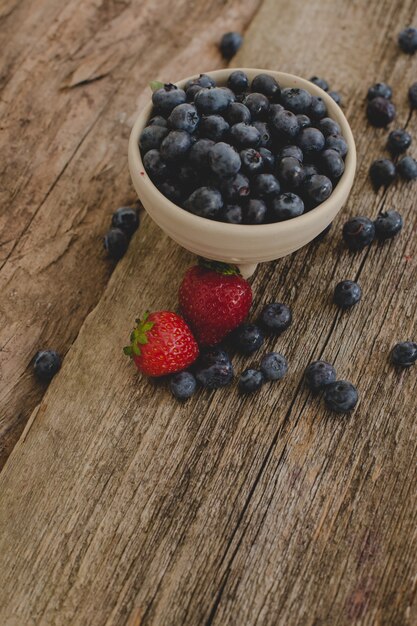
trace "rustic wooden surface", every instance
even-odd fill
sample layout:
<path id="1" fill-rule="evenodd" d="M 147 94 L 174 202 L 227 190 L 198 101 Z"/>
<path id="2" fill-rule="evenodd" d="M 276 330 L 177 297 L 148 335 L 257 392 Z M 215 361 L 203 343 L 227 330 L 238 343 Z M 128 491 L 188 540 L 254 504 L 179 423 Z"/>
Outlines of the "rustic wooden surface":
<path id="1" fill-rule="evenodd" d="M 386 359 L 392 344 L 416 334 L 416 186 L 400 183 L 375 195 L 366 177 L 370 161 L 382 153 L 387 131 L 368 128 L 364 116 L 363 96 L 370 82 L 385 80 L 394 88 L 399 120 L 417 137 L 416 113 L 410 117 L 405 90 L 415 78 L 417 59 L 398 53 L 394 35 L 404 25 L 417 22 L 417 9 L 413 1 L 276 1 L 233 3 L 165 3 L 16 2 L 11 0 L 1 7 L 7 60 L 2 103 L 5 198 L 2 283 L 2 433 L 12 433 L 4 445 L 5 457 L 28 414 L 42 395 L 30 378 L 29 363 L 33 351 L 46 340 L 67 351 L 64 365 L 35 410 L 0 475 L 0 624 L 11 626 L 26 624 L 127 625 L 248 625 L 329 626 L 349 624 L 408 625 L 416 623 L 415 593 L 416 371 L 396 371 Z M 176 307 L 177 281 L 193 257 L 168 240 L 145 216 L 127 254 L 113 273 L 100 251 L 99 238 L 115 205 L 133 198 L 126 171 L 126 141 L 135 110 L 147 96 L 137 96 L 150 77 L 172 78 L 222 64 L 212 44 L 225 29 L 248 25 L 245 44 L 233 64 L 279 69 L 303 75 L 322 74 L 342 93 L 357 142 L 359 162 L 357 180 L 346 209 L 325 241 L 314 243 L 290 257 L 260 267 L 254 277 L 255 313 L 270 299 L 284 300 L 294 308 L 294 325 L 279 339 L 268 343 L 288 356 L 291 371 L 285 381 L 249 398 L 238 397 L 236 388 L 200 394 L 183 406 L 174 403 L 165 387 L 144 382 L 120 353 L 136 314 L 146 308 Z M 300 380 L 306 363 L 321 356 L 334 362 L 340 375 L 358 385 L 362 401 L 351 418 L 335 417 L 307 393 Z M 397 240 L 352 255 L 340 243 L 340 226 L 348 214 L 373 215 L 392 206 L 403 212 L 406 228 Z M 341 315 L 331 303 L 332 286 L 342 278 L 357 278 L 363 289 L 363 301 L 353 310 Z M 248 361 L 235 358 L 238 372 Z"/>

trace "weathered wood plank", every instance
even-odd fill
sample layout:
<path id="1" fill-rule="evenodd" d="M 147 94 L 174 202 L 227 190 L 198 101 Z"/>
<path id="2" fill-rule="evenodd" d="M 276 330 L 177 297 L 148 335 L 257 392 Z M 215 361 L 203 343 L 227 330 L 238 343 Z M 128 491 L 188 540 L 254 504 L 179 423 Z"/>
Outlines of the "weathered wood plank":
<path id="1" fill-rule="evenodd" d="M 400 183 L 376 196 L 365 178 L 370 161 L 381 153 L 386 132 L 367 128 L 361 101 L 369 82 L 383 78 L 393 85 L 401 124 L 407 123 L 406 87 L 411 82 L 416 61 L 397 52 L 392 33 L 413 20 L 414 5 L 409 1 L 395 3 L 296 2 L 289 4 L 267 0 L 256 18 L 237 63 L 296 71 L 303 75 L 321 73 L 342 90 L 358 144 L 359 176 L 344 215 L 338 219 L 333 236 L 278 262 L 261 266 L 254 279 L 256 310 L 274 297 L 292 305 L 295 323 L 279 340 L 269 342 L 289 357 L 291 371 L 283 384 L 264 388 L 255 398 L 240 398 L 234 389 L 201 394 L 184 406 L 174 404 L 166 389 L 141 380 L 119 353 L 135 315 L 146 307 L 176 307 L 177 281 L 192 257 L 164 237 L 146 218 L 127 255 L 117 267 L 100 302 L 86 320 L 64 364 L 0 475 L 0 573 L 0 621 L 8 624 L 242 624 L 253 625 L 414 624 L 415 610 L 412 603 L 416 513 L 413 501 L 417 389 L 415 371 L 396 372 L 386 360 L 391 344 L 416 332 L 415 187 Z M 303 369 L 313 357 L 333 360 L 341 376 L 351 379 L 360 388 L 361 402 L 353 417 L 345 419 L 328 414 L 319 400 L 311 399 L 300 383 Z M 391 204 L 403 212 L 406 228 L 399 239 L 352 256 L 340 244 L 340 226 L 347 214 L 363 212 L 371 216 Z M 355 310 L 341 316 L 331 304 L 331 288 L 340 279 L 357 277 L 365 295 Z M 238 372 L 248 361 L 235 358 Z M 415 134 L 415 116 L 407 124 Z"/>
<path id="2" fill-rule="evenodd" d="M 144 88 L 151 79 L 192 74 L 200 69 L 223 66 L 215 43 L 223 29 L 231 27 L 244 28 L 258 6 L 258 0 L 249 0 L 242 6 L 237 2 L 190 3 L 186 0 L 176 2 L 174 11 L 170 2 L 98 2 L 23 0 L 2 5 L 0 17 L 0 31 L 3 67 L 0 83 L 2 90 L 0 113 L 2 120 L 0 142 L 3 164 L 0 177 L 0 288 L 2 295 L 0 306 L 0 468 L 23 428 L 27 418 L 45 390 L 33 381 L 30 359 L 38 349 L 50 346 L 64 354 L 75 338 L 83 320 L 96 303 L 114 267 L 105 257 L 100 238 L 107 229 L 112 210 L 134 199 L 126 165 L 126 145 L 135 110 L 149 94 Z"/>

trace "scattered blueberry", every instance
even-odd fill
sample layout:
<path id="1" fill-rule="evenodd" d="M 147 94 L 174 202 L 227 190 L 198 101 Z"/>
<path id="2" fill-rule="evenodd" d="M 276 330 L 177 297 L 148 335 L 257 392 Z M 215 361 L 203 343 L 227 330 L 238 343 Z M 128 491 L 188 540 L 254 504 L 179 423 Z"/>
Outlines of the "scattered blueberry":
<path id="1" fill-rule="evenodd" d="M 399 161 L 397 165 L 397 169 L 399 174 L 403 179 L 409 181 L 417 179 L 417 161 L 413 158 L 409 156 L 405 156 Z"/>
<path id="2" fill-rule="evenodd" d="M 268 331 L 276 335 L 278 335 L 285 331 L 292 323 L 292 313 L 290 308 L 286 305 L 282 303 L 270 303 L 263 308 L 260 317 L 260 321 L 263 327 Z"/>
<path id="3" fill-rule="evenodd" d="M 249 368 L 244 370 L 240 376 L 238 386 L 240 391 L 245 394 L 254 392 L 260 389 L 264 381 L 264 376 L 262 372 L 254 369 Z"/>
<path id="4" fill-rule="evenodd" d="M 196 378 L 201 385 L 209 389 L 213 389 L 229 385 L 232 381 L 234 374 L 233 366 L 227 353 L 223 350 L 217 347 L 213 347 L 204 351 L 200 356 L 195 369 Z"/>
<path id="5" fill-rule="evenodd" d="M 286 359 L 282 354 L 276 352 L 272 352 L 263 356 L 260 365 L 260 369 L 263 374 L 265 379 L 269 381 L 274 381 L 282 379 L 286 374 L 288 370 L 288 363 Z"/>
<path id="6" fill-rule="evenodd" d="M 239 70 L 234 70 L 229 76 L 227 83 L 227 85 L 234 93 L 239 94 L 244 92 L 248 90 L 249 86 L 249 81 L 247 75 L 243 71 Z"/>
<path id="7" fill-rule="evenodd" d="M 193 374 L 187 371 L 183 371 L 173 375 L 170 380 L 170 389 L 172 393 L 177 399 L 181 400 L 185 400 L 191 397 L 195 392 L 197 388 L 197 382 Z"/>
<path id="8" fill-rule="evenodd" d="M 262 199 L 267 198 L 271 198 L 279 195 L 280 191 L 280 186 L 279 182 L 275 176 L 271 174 L 265 173 L 257 175 L 254 179 L 254 189 L 257 196 Z"/>
<path id="9" fill-rule="evenodd" d="M 336 305 L 343 309 L 347 309 L 353 306 L 360 301 L 361 297 L 361 289 L 358 283 L 350 280 L 345 280 L 338 283 L 335 288 L 333 298 Z"/>
<path id="10" fill-rule="evenodd" d="M 221 39 L 219 47 L 222 55 L 224 59 L 229 60 L 234 57 L 237 52 L 240 48 L 243 42 L 243 38 L 241 34 L 236 32 L 228 32 L 223 35 Z"/>
<path id="11" fill-rule="evenodd" d="M 359 216 L 352 219 L 345 223 L 343 227 L 343 238 L 350 250 L 355 251 L 361 250 L 372 243 L 375 237 L 375 226 L 373 221 L 366 217 Z"/>
<path id="12" fill-rule="evenodd" d="M 308 365 L 305 371 L 305 379 L 307 384 L 311 391 L 316 392 L 320 391 L 330 384 L 336 381 L 336 370 L 329 362 L 318 360 L 320 361 L 315 361 Z"/>
<path id="13" fill-rule="evenodd" d="M 212 171 L 217 175 L 224 178 L 232 177 L 240 171 L 241 160 L 237 151 L 230 145 L 224 142 L 217 142 L 211 149 L 209 153 L 209 164 Z"/>
<path id="14" fill-rule="evenodd" d="M 398 212 L 394 210 L 389 210 L 391 211 L 384 212 L 379 215 L 375 221 L 375 229 L 378 239 L 383 240 L 389 239 L 394 237 L 402 230 L 403 224 L 403 220 L 401 216 Z"/>
<path id="15" fill-rule="evenodd" d="M 222 221 L 232 224 L 241 224 L 243 221 L 243 215 L 242 208 L 238 205 L 226 205 L 223 209 L 221 215 Z"/>
<path id="16" fill-rule="evenodd" d="M 239 326 L 233 331 L 232 338 L 233 344 L 240 353 L 248 355 L 253 353 L 261 347 L 264 341 L 264 337 L 260 328 L 254 324 L 246 323 Z"/>
<path id="17" fill-rule="evenodd" d="M 368 102 L 367 109 L 367 117 L 370 124 L 376 127 L 384 127 L 393 121 L 396 115 L 396 110 L 394 105 L 388 98 L 376 97 Z"/>
<path id="18" fill-rule="evenodd" d="M 394 347 L 391 352 L 391 359 L 393 363 L 402 367 L 408 367 L 414 364 L 417 360 L 417 343 L 409 341 L 397 343 Z"/>
<path id="19" fill-rule="evenodd" d="M 114 212 L 112 216 L 112 227 L 117 228 L 121 230 L 130 238 L 137 229 L 139 225 L 139 214 L 137 208 L 127 207 L 121 207 Z"/>
<path id="20" fill-rule="evenodd" d="M 33 364 L 35 376 L 40 381 L 46 383 L 50 382 L 55 375 L 59 370 L 61 366 L 61 359 L 58 353 L 52 350 L 43 350 L 36 353 Z"/>
<path id="21" fill-rule="evenodd" d="M 305 155 L 312 155 L 318 153 L 323 150 L 325 144 L 325 140 L 324 136 L 321 131 L 316 128 L 312 127 L 309 127 L 302 129 L 297 138 L 297 144 L 302 150 Z"/>
<path id="22" fill-rule="evenodd" d="M 244 220 L 246 224 L 259 224 L 264 223 L 266 218 L 267 212 L 267 206 L 263 201 L 258 199 L 252 198 L 248 202 L 245 212 L 245 220 Z"/>
<path id="23" fill-rule="evenodd" d="M 398 43 L 403 52 L 410 54 L 414 54 L 417 50 L 417 29 L 413 27 L 409 27 L 402 30 L 399 34 L 398 39 Z"/>
<path id="24" fill-rule="evenodd" d="M 412 141 L 411 135 L 406 131 L 402 129 L 390 131 L 387 142 L 387 146 L 390 152 L 395 155 L 405 152 L 410 146 Z"/>
<path id="25" fill-rule="evenodd" d="M 139 145 L 143 154 L 147 152 L 152 149 L 159 149 L 162 141 L 169 132 L 167 128 L 162 126 L 156 125 L 147 125 L 142 132 L 139 139 Z"/>
<path id="26" fill-rule="evenodd" d="M 358 401 L 359 396 L 356 388 L 352 383 L 343 380 L 339 380 L 326 385 L 324 399 L 327 406 L 331 411 L 342 413 L 346 413 L 354 409 Z"/>
<path id="27" fill-rule="evenodd" d="M 208 187 L 200 187 L 191 194 L 184 204 L 184 208 L 190 212 L 201 217 L 212 219 L 214 219 L 218 216 L 223 205 L 222 197 L 220 193 L 217 189 Z"/>
<path id="28" fill-rule="evenodd" d="M 275 100 L 280 97 L 281 90 L 280 86 L 276 80 L 271 76 L 267 74 L 258 74 L 252 81 L 251 88 L 252 92 L 260 93 L 266 96 L 271 100 Z"/>
<path id="29" fill-rule="evenodd" d="M 309 112 L 312 101 L 312 96 L 309 92 L 304 89 L 300 88 L 286 88 L 281 91 L 281 103 L 286 109 L 295 113 L 308 114 Z"/>
<path id="30" fill-rule="evenodd" d="M 270 104 L 268 98 L 264 94 L 258 93 L 249 93 L 244 100 L 245 105 L 249 110 L 253 120 L 260 119 L 264 119 L 268 112 Z"/>
<path id="31" fill-rule="evenodd" d="M 275 221 L 284 221 L 301 215 L 304 211 L 304 204 L 302 199 L 294 193 L 290 192 L 286 192 L 272 199 L 271 204 L 270 202 L 271 213 Z"/>
<path id="32" fill-rule="evenodd" d="M 417 82 L 415 82 L 409 87 L 408 94 L 410 105 L 412 109 L 416 109 L 417 107 Z"/>
<path id="33" fill-rule="evenodd" d="M 342 175 L 344 171 L 344 162 L 342 157 L 339 152 L 333 149 L 325 149 L 320 156 L 320 162 L 323 172 L 333 180 L 339 179 Z"/>
<path id="34" fill-rule="evenodd" d="M 387 159 L 378 159 L 371 164 L 369 172 L 372 183 L 376 189 L 382 186 L 386 187 L 390 185 L 394 180 L 396 176 L 396 169 L 395 165 L 391 160 Z"/>
<path id="35" fill-rule="evenodd" d="M 318 123 L 318 127 L 325 137 L 329 135 L 336 135 L 336 136 L 340 135 L 341 131 L 340 125 L 334 120 L 328 117 L 323 117 L 325 118 L 320 119 Z"/>
<path id="36" fill-rule="evenodd" d="M 183 130 L 173 130 L 164 138 L 161 144 L 160 151 L 161 156 L 164 161 L 169 162 L 169 161 L 173 162 L 183 158 L 187 153 L 191 146 L 191 138 L 189 133 Z"/>
<path id="37" fill-rule="evenodd" d="M 311 82 L 322 89 L 327 92 L 329 89 L 329 85 L 326 80 L 323 79 L 316 76 L 314 76 L 309 79 L 310 81 Z"/>
<path id="38" fill-rule="evenodd" d="M 337 105 L 341 106 L 342 102 L 342 98 L 340 94 L 338 92 L 334 91 L 329 91 L 328 94 L 334 101 Z"/>
<path id="39" fill-rule="evenodd" d="M 237 102 L 232 102 L 229 106 L 225 114 L 227 120 L 230 126 L 240 123 L 244 123 L 249 124 L 251 121 L 251 114 L 249 110 L 243 103 Z"/>
<path id="40" fill-rule="evenodd" d="M 109 256 L 114 259 L 118 260 L 122 258 L 127 250 L 129 242 L 128 236 L 119 228 L 111 228 L 106 234 L 104 238 L 104 246 Z"/>
<path id="41" fill-rule="evenodd" d="M 323 175 L 319 174 L 314 174 L 306 178 L 304 185 L 305 190 L 309 198 L 313 203 L 318 204 L 323 202 L 331 195 L 333 188 L 332 183 L 329 178 Z"/>
<path id="42" fill-rule="evenodd" d="M 390 86 L 385 83 L 376 83 L 368 89 L 367 98 L 369 101 L 377 97 L 381 97 L 387 99 L 391 99 L 392 95 L 392 90 Z"/>

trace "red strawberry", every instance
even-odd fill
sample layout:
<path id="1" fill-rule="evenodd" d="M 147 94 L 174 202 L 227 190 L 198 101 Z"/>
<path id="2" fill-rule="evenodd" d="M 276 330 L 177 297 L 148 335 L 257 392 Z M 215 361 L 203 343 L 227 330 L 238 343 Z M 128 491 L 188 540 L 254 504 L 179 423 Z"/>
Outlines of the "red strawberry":
<path id="1" fill-rule="evenodd" d="M 235 328 L 244 320 L 248 313 L 252 302 L 252 292 L 249 283 L 242 278 L 237 268 L 233 266 L 219 263 L 202 261 L 199 266 L 194 266 L 188 269 L 181 284 L 179 292 L 179 301 L 182 312 L 192 328 L 199 343 L 204 346 L 211 346 L 221 341 L 229 332 Z"/>
<path id="2" fill-rule="evenodd" d="M 151 313 L 146 313 L 142 320 L 136 320 L 137 325 L 130 335 L 131 345 L 124 348 L 124 353 L 133 359 L 138 369 L 146 375 L 155 377 L 173 373 L 183 370 L 195 361 L 199 353 L 198 346 L 190 329 L 182 317 L 170 311 L 162 311 Z"/>

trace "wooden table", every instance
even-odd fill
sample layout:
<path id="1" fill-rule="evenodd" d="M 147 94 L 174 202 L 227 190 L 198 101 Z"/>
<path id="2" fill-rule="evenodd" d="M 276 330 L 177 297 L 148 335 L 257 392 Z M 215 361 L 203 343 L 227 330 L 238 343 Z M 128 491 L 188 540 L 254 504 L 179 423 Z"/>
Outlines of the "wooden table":
<path id="1" fill-rule="evenodd" d="M 325 0 L 167 1 L 3 0 L 0 9 L 2 63 L 2 140 L 0 270 L 1 459 L 4 467 L 0 476 L 0 622 L 2 626 L 53 625 L 261 625 L 310 626 L 356 624 L 398 626 L 416 624 L 415 593 L 416 367 L 399 373 L 387 362 L 394 342 L 416 337 L 416 186 L 399 182 L 375 194 L 366 176 L 372 159 L 384 154 L 387 131 L 368 127 L 363 111 L 367 86 L 381 79 L 393 86 L 398 125 L 417 133 L 416 114 L 410 115 L 405 92 L 417 76 L 417 60 L 398 51 L 396 33 L 407 24 L 417 25 L 417 7 L 413 0 Z M 287 354 L 291 369 L 284 383 L 264 387 L 256 397 L 239 397 L 235 388 L 200 394 L 183 406 L 173 401 L 166 388 L 143 381 L 121 352 L 135 316 L 146 308 L 176 308 L 179 278 L 194 258 L 169 240 L 145 215 L 125 257 L 116 267 L 106 259 L 100 239 L 115 208 L 136 198 L 127 172 L 127 138 L 137 111 L 149 97 L 148 82 L 152 79 L 170 80 L 223 66 L 215 42 L 229 29 L 245 31 L 245 43 L 232 65 L 277 69 L 305 76 L 324 75 L 341 94 L 356 138 L 359 159 L 357 180 L 347 206 L 328 237 L 282 260 L 260 266 L 252 282 L 255 295 L 254 319 L 263 304 L 276 298 L 291 305 L 295 320 L 287 334 L 267 344 Z M 320 357 L 334 362 L 340 376 L 358 385 L 362 402 L 350 418 L 327 414 L 321 401 L 310 396 L 301 382 L 305 364 Z M 392 206 L 401 211 L 406 224 L 399 239 L 351 255 L 341 243 L 341 225 L 348 215 L 365 214 L 371 217 Z M 65 354 L 63 368 L 47 390 L 34 383 L 30 361 L 37 348 L 51 346 Z M 330 302 L 333 285 L 344 278 L 359 280 L 364 300 L 351 312 L 340 314 Z M 238 372 L 248 362 L 234 359 Z"/>

